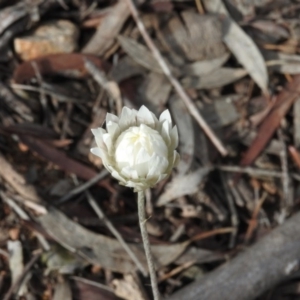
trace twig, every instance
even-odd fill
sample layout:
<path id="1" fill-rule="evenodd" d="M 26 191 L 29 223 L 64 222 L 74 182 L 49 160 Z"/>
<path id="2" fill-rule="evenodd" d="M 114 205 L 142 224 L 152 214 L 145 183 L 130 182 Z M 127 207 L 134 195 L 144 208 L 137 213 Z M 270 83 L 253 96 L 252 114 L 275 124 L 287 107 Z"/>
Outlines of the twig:
<path id="1" fill-rule="evenodd" d="M 9 300 L 12 296 L 15 291 L 20 285 L 31 268 L 39 258 L 41 255 L 43 250 L 39 249 L 37 250 L 36 250 L 33 256 L 29 262 L 27 264 L 24 269 L 22 274 L 18 277 L 16 281 L 10 288 L 3 299 L 4 300 Z"/>
<path id="2" fill-rule="evenodd" d="M 172 277 L 177 274 L 190 267 L 198 261 L 189 261 L 173 269 L 169 272 L 165 274 L 159 278 L 159 282 L 161 282 L 171 277 Z"/>
<path id="3" fill-rule="evenodd" d="M 184 102 L 188 109 L 190 113 L 195 119 L 211 141 L 222 155 L 226 156 L 228 153 L 226 149 L 222 143 L 209 126 L 200 114 L 197 108 L 185 91 L 182 86 L 179 82 L 172 74 L 170 69 L 166 63 L 164 59 L 155 45 L 147 32 L 145 27 L 140 18 L 137 10 L 135 6 L 131 0 L 126 0 L 130 9 L 132 15 L 136 23 L 139 30 L 145 41 L 147 45 L 151 51 L 154 57 L 158 62 L 160 66 L 164 73 L 171 83 L 178 94 Z"/>
<path id="4" fill-rule="evenodd" d="M 282 178 L 282 172 L 278 171 L 274 171 L 261 169 L 249 167 L 229 166 L 230 165 L 226 166 L 221 165 L 217 166 L 216 167 L 216 168 L 222 171 L 231 172 L 244 173 L 252 176 L 263 177 L 271 177 Z"/>
<path id="5" fill-rule="evenodd" d="M 283 190 L 284 206 L 286 206 L 290 207 L 292 204 L 292 202 L 290 190 L 290 182 L 287 158 L 287 151 L 282 131 L 280 128 L 277 131 L 279 139 L 282 145 L 282 149 L 280 152 L 280 157 L 282 169 L 282 180 Z"/>
<path id="6" fill-rule="evenodd" d="M 257 226 L 257 221 L 258 215 L 261 209 L 264 202 L 267 198 L 268 195 L 265 191 L 262 196 L 257 202 L 255 207 L 252 213 L 251 220 L 250 218 L 249 223 L 245 236 L 245 241 L 247 244 L 250 240 L 252 236 L 253 232 Z"/>
<path id="7" fill-rule="evenodd" d="M 99 218 L 104 223 L 119 242 L 124 249 L 128 254 L 131 259 L 132 259 L 144 276 L 147 276 L 147 272 L 144 267 L 143 265 L 124 240 L 123 238 L 114 226 L 106 216 L 99 205 L 96 202 L 94 198 L 89 191 L 85 191 L 89 203 Z"/>
<path id="8" fill-rule="evenodd" d="M 235 243 L 235 239 L 236 239 L 239 222 L 238 215 L 235 207 L 234 200 L 234 199 L 229 188 L 228 184 L 227 176 L 221 173 L 221 177 L 226 196 L 226 200 L 227 200 L 230 213 L 231 221 L 232 225 L 235 230 L 232 231 L 229 243 L 229 248 L 233 248 Z"/>
<path id="9" fill-rule="evenodd" d="M 41 106 L 43 111 L 43 121 L 44 125 L 47 124 L 47 123 L 49 119 L 49 110 L 47 106 L 47 101 L 46 94 L 43 87 L 43 79 L 40 73 L 39 68 L 36 62 L 32 60 L 31 65 L 35 73 L 37 81 L 39 85 L 40 99 Z"/>
<path id="10" fill-rule="evenodd" d="M 195 0 L 196 5 L 199 13 L 202 15 L 205 13 L 203 6 L 201 2 L 201 0 Z"/>
<path id="11" fill-rule="evenodd" d="M 229 262 L 206 275 L 202 279 L 188 285 L 175 294 L 168 298 L 168 300 L 182 300 L 211 299 L 234 300 L 251 300 L 255 299 L 260 295 L 288 277 L 293 275 L 298 270 L 300 255 L 300 213 L 297 213 L 283 224 L 279 226 L 266 236 L 260 240 L 253 246 L 239 254 Z"/>
<path id="12" fill-rule="evenodd" d="M 215 229 L 208 231 L 197 234 L 191 238 L 190 239 L 189 241 L 192 242 L 197 241 L 213 236 L 223 234 L 231 233 L 236 231 L 236 228 L 232 227 L 224 227 L 226 228 L 221 228 Z"/>
<path id="13" fill-rule="evenodd" d="M 148 265 L 152 289 L 154 300 L 160 300 L 160 297 L 158 288 L 158 284 L 156 275 L 155 270 L 153 258 L 150 247 L 150 244 L 147 231 L 146 228 L 146 224 L 145 203 L 145 196 L 144 191 L 139 191 L 138 194 L 138 211 L 140 227 L 144 247 Z"/>
<path id="14" fill-rule="evenodd" d="M 80 193 L 84 191 L 101 180 L 109 174 L 109 172 L 105 169 L 104 168 L 101 172 L 91 179 L 83 184 L 75 188 L 67 194 L 59 199 L 56 203 L 56 205 L 60 205 L 64 203 L 73 197 Z"/>

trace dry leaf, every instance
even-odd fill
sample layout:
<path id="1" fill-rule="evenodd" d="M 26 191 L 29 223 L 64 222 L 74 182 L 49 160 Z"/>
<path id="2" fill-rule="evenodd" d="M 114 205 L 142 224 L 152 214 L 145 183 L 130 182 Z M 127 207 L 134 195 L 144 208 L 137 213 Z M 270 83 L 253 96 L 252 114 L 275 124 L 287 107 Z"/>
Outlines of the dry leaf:
<path id="1" fill-rule="evenodd" d="M 222 41 L 222 34 L 221 23 L 217 17 L 210 15 L 201 15 L 195 12 L 189 11 L 183 11 L 180 16 L 175 16 L 168 21 L 167 27 L 163 29 L 164 39 L 171 47 L 172 51 L 189 61 L 202 60 L 210 60 L 221 56 L 228 51 Z"/>
<path id="2" fill-rule="evenodd" d="M 149 300 L 149 299 L 145 294 L 141 288 L 140 284 L 137 281 L 132 274 L 126 274 L 125 276 L 124 274 L 124 279 L 113 279 L 112 283 L 114 287 L 116 295 L 123 298 L 123 299 L 130 300 Z"/>
<path id="3" fill-rule="evenodd" d="M 246 166 L 251 164 L 265 147 L 276 130 L 280 124 L 282 119 L 288 111 L 295 100 L 299 97 L 300 93 L 300 75 L 295 76 L 294 80 L 287 85 L 277 97 L 276 101 L 271 110 L 260 126 L 257 136 L 247 151 L 241 162 L 241 166 Z"/>
<path id="4" fill-rule="evenodd" d="M 192 118 L 185 105 L 182 101 L 178 96 L 174 95 L 169 102 L 169 107 L 173 117 L 178 129 L 179 135 L 179 147 L 178 147 L 180 155 L 180 160 L 177 168 L 176 168 L 179 174 L 185 174 L 191 167 L 194 158 L 195 144 L 195 136 L 193 122 Z"/>
<path id="5" fill-rule="evenodd" d="M 12 285 L 16 283 L 21 275 L 23 274 L 24 265 L 23 264 L 23 248 L 21 243 L 18 239 L 13 241 L 9 240 L 7 243 L 7 247 L 9 252 L 9 267 L 11 272 L 12 284 Z M 18 292 L 18 295 L 22 296 L 23 295 L 27 292 L 27 287 L 26 285 L 22 285 L 22 289 Z"/>
<path id="6" fill-rule="evenodd" d="M 239 115 L 236 110 L 235 106 L 230 102 L 228 102 L 224 99 L 220 99 L 222 100 L 216 100 L 212 102 L 214 103 L 208 104 L 204 104 L 203 108 L 201 109 L 201 113 L 204 117 L 208 124 L 214 129 L 221 128 L 230 124 L 231 124 L 239 119 Z"/>
<path id="7" fill-rule="evenodd" d="M 158 73 L 163 74 L 163 72 L 159 64 L 148 49 L 143 45 L 137 42 L 133 39 L 123 36 L 118 36 L 118 41 L 120 42 L 121 46 L 126 53 L 136 62 L 146 68 L 153 71 Z"/>
<path id="8" fill-rule="evenodd" d="M 57 54 L 49 55 L 25 62 L 16 67 L 14 71 L 13 77 L 14 83 L 22 83 L 25 81 L 29 80 L 36 75 L 35 71 L 32 64 L 34 61 L 37 65 L 41 75 L 54 75 L 56 74 L 80 77 L 86 76 L 88 74 L 85 68 L 85 64 L 84 59 L 87 59 L 94 63 L 99 69 L 105 69 L 106 67 L 104 63 L 97 56 L 77 53 L 70 53 L 66 54 Z"/>
<path id="9" fill-rule="evenodd" d="M 218 0 L 205 0 L 203 1 L 208 12 L 215 13 L 222 15 L 222 20 L 223 24 L 222 28 L 223 32 L 223 40 L 227 46 L 235 56 L 239 62 L 249 73 L 249 74 L 266 95 L 268 94 L 268 75 L 264 59 L 258 48 L 251 38 L 244 32 L 234 20 L 232 20 L 225 6 L 222 1 Z"/>
<path id="10" fill-rule="evenodd" d="M 284 74 L 300 74 L 300 57 L 299 55 L 289 54 L 279 52 L 269 51 L 264 51 L 263 53 L 266 60 L 266 63 L 268 67 L 268 69 Z"/>
<path id="11" fill-rule="evenodd" d="M 158 115 L 165 109 L 165 105 L 169 97 L 172 87 L 168 79 L 164 75 L 155 73 L 156 72 L 151 72 L 145 77 L 143 82 L 138 90 L 138 98 L 142 100 L 143 104 L 147 106 L 151 111 Z"/>
<path id="12" fill-rule="evenodd" d="M 90 53 L 100 55 L 105 53 L 105 51 L 109 49 L 113 44 L 116 38 L 123 26 L 125 22 L 130 15 L 129 5 L 123 0 L 119 0 L 118 2 L 101 21 L 98 27 L 96 32 L 92 38 L 84 48 L 82 52 L 85 53 Z"/>
<path id="13" fill-rule="evenodd" d="M 217 58 L 211 60 L 197 61 L 193 63 L 184 65 L 181 71 L 183 75 L 188 76 L 200 76 L 208 74 L 218 69 L 227 61 L 229 57 L 229 53 L 226 53 L 221 56 Z"/>
<path id="14" fill-rule="evenodd" d="M 52 300 L 72 300 L 72 295 L 70 286 L 68 282 L 67 281 L 63 281 L 65 282 L 58 283 L 55 285 L 54 290 L 54 294 Z"/>
<path id="15" fill-rule="evenodd" d="M 183 78 L 182 83 L 186 88 L 204 89 L 208 89 L 222 87 L 225 85 L 232 83 L 240 79 L 246 75 L 247 75 L 247 71 L 243 69 L 229 68 L 219 68 L 221 69 L 217 69 L 210 73 L 200 77 L 189 77 Z"/>
<path id="16" fill-rule="evenodd" d="M 129 273 L 137 267 L 117 240 L 103 235 L 94 233 L 86 229 L 80 225 L 70 220 L 63 214 L 54 208 L 50 208 L 47 214 L 40 216 L 37 220 L 48 234 L 55 240 L 71 252 L 75 252 L 89 261 L 90 263 L 97 264 L 112 271 L 124 273 Z M 189 242 L 167 245 L 152 245 L 151 248 L 156 264 L 158 268 L 169 264 L 176 260 L 185 250 L 189 243 Z M 144 254 L 143 246 L 140 244 L 129 244 L 132 250 L 142 263 L 147 270 L 147 263 Z"/>
<path id="17" fill-rule="evenodd" d="M 196 193 L 199 187 L 199 185 L 204 179 L 211 169 L 211 168 L 207 167 L 203 167 L 198 169 L 195 171 L 187 175 L 179 176 L 174 177 L 170 183 L 168 183 L 163 194 L 159 198 L 156 204 L 157 206 L 161 206 L 165 205 L 172 200 L 182 196 Z"/>
<path id="18" fill-rule="evenodd" d="M 74 293 L 73 294 L 73 300 L 122 300 L 121 298 L 117 297 L 109 287 L 98 282 L 89 280 L 84 278 L 73 276 L 72 279 Z M 65 299 L 60 299 L 63 300 Z"/>

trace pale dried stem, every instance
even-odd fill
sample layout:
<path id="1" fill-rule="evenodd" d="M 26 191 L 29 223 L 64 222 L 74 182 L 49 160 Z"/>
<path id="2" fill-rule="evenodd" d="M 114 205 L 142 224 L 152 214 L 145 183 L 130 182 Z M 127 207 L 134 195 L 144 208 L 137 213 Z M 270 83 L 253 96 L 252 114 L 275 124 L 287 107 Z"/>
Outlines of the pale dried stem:
<path id="1" fill-rule="evenodd" d="M 138 194 L 138 211 L 140 227 L 144 247 L 148 265 L 152 289 L 154 300 L 161 300 L 158 289 L 158 284 L 155 270 L 153 257 L 151 252 L 149 239 L 148 234 L 146 228 L 146 224 L 145 203 L 145 196 L 144 191 L 139 191 Z"/>
<path id="2" fill-rule="evenodd" d="M 226 156 L 228 153 L 226 149 L 222 143 L 209 126 L 200 114 L 198 109 L 187 94 L 180 83 L 172 74 L 170 69 L 164 59 L 155 45 L 147 32 L 145 27 L 140 18 L 137 10 L 135 6 L 131 0 L 126 0 L 130 9 L 132 15 L 135 21 L 140 32 L 152 54 L 159 64 L 164 73 L 171 83 L 178 94 L 184 102 L 188 109 L 190 113 L 195 119 L 214 145 L 223 156 Z"/>

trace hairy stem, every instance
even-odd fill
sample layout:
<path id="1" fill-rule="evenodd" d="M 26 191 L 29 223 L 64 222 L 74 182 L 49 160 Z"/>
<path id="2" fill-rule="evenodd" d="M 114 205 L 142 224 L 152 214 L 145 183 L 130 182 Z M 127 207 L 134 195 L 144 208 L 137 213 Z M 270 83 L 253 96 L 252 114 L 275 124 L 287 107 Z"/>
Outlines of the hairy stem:
<path id="1" fill-rule="evenodd" d="M 144 191 L 139 191 L 138 194 L 138 211 L 140 227 L 144 247 L 148 265 L 151 283 L 154 300 L 160 300 L 160 295 L 159 295 L 157 279 L 155 271 L 154 263 L 153 258 L 151 251 L 150 246 L 148 235 L 146 228 L 146 224 L 145 205 L 145 196 Z"/>

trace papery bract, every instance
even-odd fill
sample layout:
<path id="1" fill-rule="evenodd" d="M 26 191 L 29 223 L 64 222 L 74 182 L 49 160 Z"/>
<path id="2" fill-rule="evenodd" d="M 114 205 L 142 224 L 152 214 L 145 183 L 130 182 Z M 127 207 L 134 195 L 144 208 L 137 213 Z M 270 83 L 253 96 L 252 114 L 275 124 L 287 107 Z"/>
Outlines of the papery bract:
<path id="1" fill-rule="evenodd" d="M 123 185 L 134 188 L 137 192 L 153 186 L 171 173 L 173 167 L 178 163 L 179 155 L 175 149 L 178 145 L 178 133 L 176 125 L 172 129 L 172 122 L 170 114 L 167 109 L 161 114 L 159 119 L 143 105 L 139 111 L 123 107 L 120 118 L 112 114 L 108 113 L 106 117 L 106 130 L 102 128 L 92 129 L 97 144 L 97 148 L 92 148 L 91 152 L 101 158 L 106 169 Z"/>

